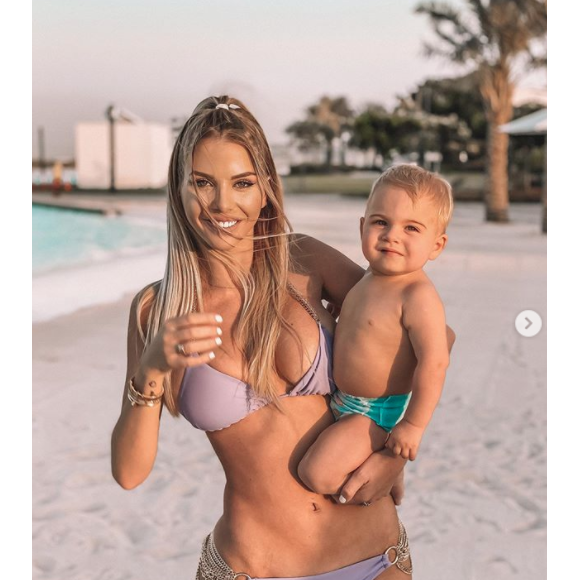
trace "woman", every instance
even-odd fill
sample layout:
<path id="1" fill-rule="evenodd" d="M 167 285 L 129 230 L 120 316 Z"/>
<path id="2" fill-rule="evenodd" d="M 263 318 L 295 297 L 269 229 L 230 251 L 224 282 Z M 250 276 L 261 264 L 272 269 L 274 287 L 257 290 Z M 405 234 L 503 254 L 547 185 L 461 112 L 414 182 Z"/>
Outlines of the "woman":
<path id="1" fill-rule="evenodd" d="M 132 302 L 128 334 L 128 367 L 122 410 L 112 436 L 112 471 L 117 482 L 127 490 L 145 481 L 155 461 L 161 408 L 164 404 L 172 415 L 184 415 L 194 426 L 205 430 L 226 474 L 224 513 L 204 543 L 197 578 L 301 578 L 305 580 L 358 580 L 410 578 L 411 566 L 406 536 L 389 493 L 405 462 L 382 452 L 371 456 L 339 491 L 347 501 L 345 505 L 310 491 L 300 482 L 295 469 L 307 449 L 333 420 L 325 395 L 333 389 L 330 372 L 332 333 L 335 321 L 322 304 L 323 299 L 338 307 L 363 270 L 340 253 L 309 237 L 290 235 L 282 204 L 282 190 L 268 146 L 259 124 L 240 101 L 227 97 L 202 100 L 180 133 L 172 155 L 168 187 L 168 262 L 163 280 L 142 290 Z"/>

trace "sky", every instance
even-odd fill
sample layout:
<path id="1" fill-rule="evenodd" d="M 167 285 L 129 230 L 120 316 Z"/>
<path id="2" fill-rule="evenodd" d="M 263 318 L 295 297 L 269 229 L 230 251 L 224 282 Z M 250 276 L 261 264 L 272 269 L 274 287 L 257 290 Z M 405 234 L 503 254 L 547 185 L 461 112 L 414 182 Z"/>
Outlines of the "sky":
<path id="1" fill-rule="evenodd" d="M 433 38 L 427 18 L 413 13 L 419 0 L 101 0 L 90 2 L 75 0 L 33 0 L 32 34 L 32 156 L 38 156 L 38 126 L 44 127 L 47 158 L 71 159 L 74 155 L 74 127 L 77 122 L 102 120 L 109 103 L 128 109 L 148 121 L 169 122 L 174 117 L 188 116 L 200 100 L 212 94 L 228 94 L 240 98 L 260 121 L 271 143 L 285 142 L 285 127 L 302 117 L 305 108 L 323 95 L 346 96 L 355 109 L 374 101 L 391 108 L 398 95 L 406 95 L 426 79 L 457 75 L 463 72 L 442 61 L 424 57 L 422 43 Z"/>

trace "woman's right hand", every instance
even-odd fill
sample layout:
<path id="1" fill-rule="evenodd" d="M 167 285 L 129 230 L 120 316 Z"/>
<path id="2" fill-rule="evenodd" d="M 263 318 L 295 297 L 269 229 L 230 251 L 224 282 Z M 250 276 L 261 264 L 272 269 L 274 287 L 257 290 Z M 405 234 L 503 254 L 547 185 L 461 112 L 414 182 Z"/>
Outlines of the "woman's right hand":
<path id="1" fill-rule="evenodd" d="M 165 321 L 151 343 L 147 347 L 143 353 L 141 360 L 142 371 L 156 371 L 164 374 L 171 371 L 199 365 L 209 362 L 215 358 L 215 350 L 222 344 L 220 323 L 224 321 L 220 315 L 212 313 L 189 313 Z"/>

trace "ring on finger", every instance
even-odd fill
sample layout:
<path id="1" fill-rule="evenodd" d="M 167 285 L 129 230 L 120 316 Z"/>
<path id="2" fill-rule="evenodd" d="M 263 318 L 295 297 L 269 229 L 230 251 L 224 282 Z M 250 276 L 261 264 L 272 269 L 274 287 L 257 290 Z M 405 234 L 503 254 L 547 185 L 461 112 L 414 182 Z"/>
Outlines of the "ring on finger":
<path id="1" fill-rule="evenodd" d="M 179 343 L 175 345 L 175 349 L 176 353 L 181 355 L 184 356 L 188 356 L 187 352 L 186 352 L 183 344 Z"/>
<path id="2" fill-rule="evenodd" d="M 371 502 L 369 502 L 363 501 L 362 504 L 363 506 L 367 507 L 371 505 Z"/>

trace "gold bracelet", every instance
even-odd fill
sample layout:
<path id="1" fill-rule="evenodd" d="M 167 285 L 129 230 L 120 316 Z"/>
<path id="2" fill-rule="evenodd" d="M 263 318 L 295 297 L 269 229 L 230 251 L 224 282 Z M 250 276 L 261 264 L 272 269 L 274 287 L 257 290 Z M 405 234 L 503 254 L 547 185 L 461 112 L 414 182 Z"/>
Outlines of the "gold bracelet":
<path id="1" fill-rule="evenodd" d="M 135 388 L 134 381 L 134 377 L 132 377 L 129 382 L 129 387 L 127 392 L 127 396 L 132 406 L 138 405 L 139 406 L 145 406 L 152 407 L 160 403 L 163 397 L 164 391 L 163 386 L 160 394 L 148 396 L 140 392 Z"/>
<path id="2" fill-rule="evenodd" d="M 153 407 L 160 404 L 161 399 L 153 400 L 146 401 L 146 400 L 139 399 L 134 396 L 130 390 L 127 392 L 127 396 L 130 402 L 132 407 L 136 406 L 142 406 Z"/>
<path id="3" fill-rule="evenodd" d="M 132 407 L 139 406 L 153 407 L 160 403 L 160 401 L 148 401 L 140 400 L 136 398 L 132 395 L 131 391 L 127 391 L 127 397 L 130 402 Z"/>

